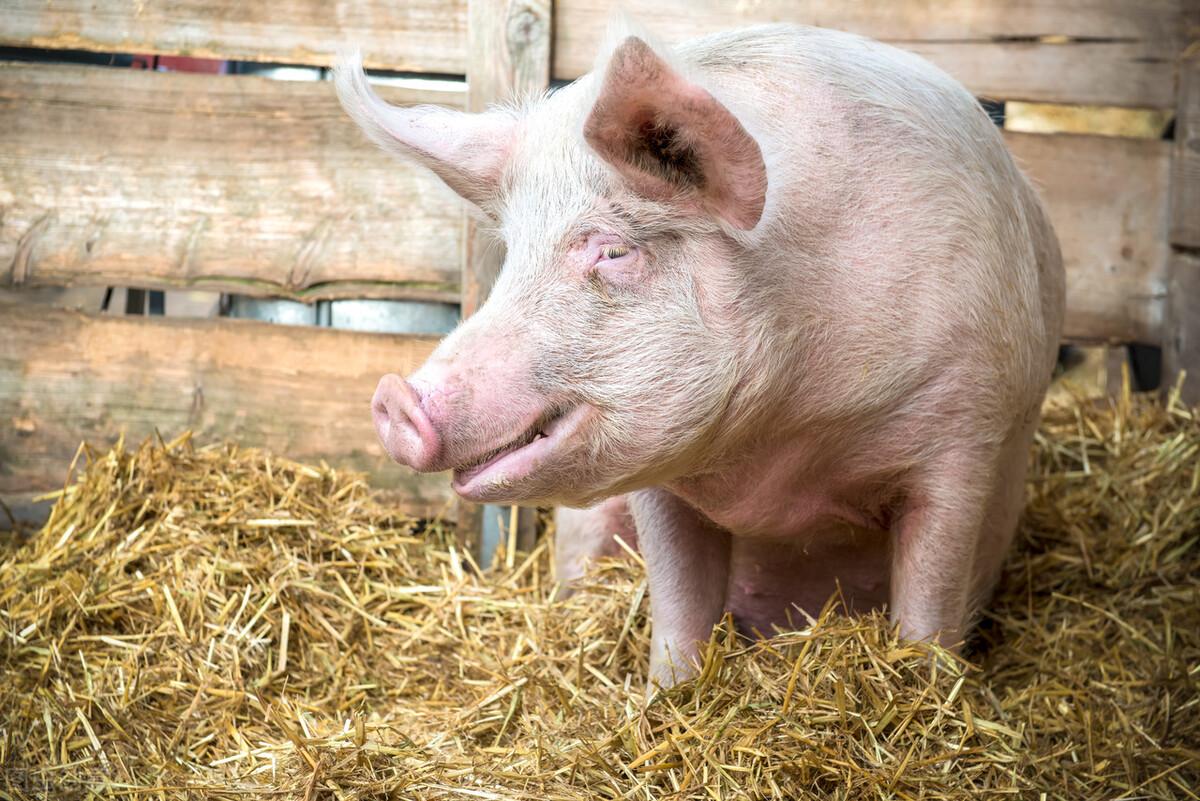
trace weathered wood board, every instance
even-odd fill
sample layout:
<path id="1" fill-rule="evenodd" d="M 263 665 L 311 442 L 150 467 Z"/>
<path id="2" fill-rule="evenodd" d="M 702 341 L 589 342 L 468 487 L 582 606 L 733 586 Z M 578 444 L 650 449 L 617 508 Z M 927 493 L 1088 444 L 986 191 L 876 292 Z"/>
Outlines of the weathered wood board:
<path id="1" fill-rule="evenodd" d="M 1163 338 L 1163 364 L 1166 382 L 1173 382 L 1178 373 L 1185 372 L 1188 377 L 1182 391 L 1184 403 L 1200 404 L 1200 50 L 1183 63 L 1176 117 L 1175 140 L 1172 160 L 1170 241 L 1174 249 L 1168 286 L 1169 299 Z"/>
<path id="2" fill-rule="evenodd" d="M 461 205 L 439 182 L 418 168 L 396 162 L 373 148 L 341 112 L 327 83 L 288 83 L 247 77 L 164 74 L 92 68 L 5 66 L 0 77 L 0 284 L 189 287 L 310 299 L 336 297 L 402 297 L 458 301 L 464 243 Z M 1048 199 L 1071 277 L 1069 336 L 1079 340 L 1157 341 L 1165 274 L 1169 143 L 1104 137 L 1008 134 L 1009 145 Z M 437 101 L 464 102 L 461 94 L 393 90 L 385 92 L 393 102 Z"/>
<path id="3" fill-rule="evenodd" d="M 547 89 L 550 82 L 551 0 L 471 0 L 469 7 L 470 55 L 467 67 L 467 110 L 474 113 L 485 111 L 489 105 L 526 95 L 534 95 Z M 463 262 L 462 293 L 463 317 L 469 316 L 481 306 L 500 271 L 505 251 L 468 215 L 465 219 L 465 246 Z"/>
<path id="4" fill-rule="evenodd" d="M 1170 167 L 1170 143 L 1165 141 L 1092 136 L 1007 133 L 1005 139 L 1017 160 L 1044 197 L 1062 248 L 1068 281 L 1066 338 L 1075 341 L 1157 343 L 1161 336 L 1169 250 L 1167 246 L 1168 209 L 1166 204 Z"/>
<path id="5" fill-rule="evenodd" d="M 1180 250 L 1173 253 L 1168 288 L 1169 296 L 1163 347 L 1164 389 L 1172 389 L 1180 371 L 1187 374 L 1181 396 L 1184 403 L 1191 405 L 1200 404 L 1200 255 Z"/>
<path id="6" fill-rule="evenodd" d="M 932 5 L 926 0 L 757 0 L 735 3 L 722 0 L 663 0 L 654 4 L 625 5 L 640 24 L 667 41 L 677 41 L 721 29 L 766 22 L 793 22 L 847 30 L 910 48 L 939 64 L 977 93 L 1006 99 L 1153 107 L 1172 107 L 1174 63 L 1200 13 L 1193 0 L 1026 0 L 950 0 Z M 362 47 L 369 67 L 465 74 L 467 61 L 467 0 L 414 0 L 410 2 L 293 0 L 276 3 L 182 0 L 7 0 L 0 22 L 0 44 L 328 65 L 339 47 L 351 42 Z M 553 76 L 570 80 L 591 68 L 616 0 L 560 0 L 555 4 Z"/>
<path id="7" fill-rule="evenodd" d="M 635 22 L 670 43 L 737 26 L 762 23 L 791 22 L 850 31 L 909 49 L 935 62 L 977 94 L 1000 99 L 1143 107 L 1174 106 L 1174 61 L 1188 43 L 1188 26 L 1200 23 L 1200 10 L 1193 0 L 1030 0 L 1018 4 L 1002 0 L 949 0 L 932 4 L 925 0 L 850 2 L 843 0 L 757 0 L 735 3 L 718 0 L 664 0 L 632 9 Z M 574 78 L 591 69 L 616 0 L 559 0 L 555 6 L 554 78 Z"/>
<path id="8" fill-rule="evenodd" d="M 403 70 L 462 74 L 466 55 L 466 0 L 354 0 L 348 3 L 325 0 L 285 0 L 267 3 L 230 0 L 6 0 L 0 19 L 0 44 L 58 49 L 185 55 L 193 57 L 322 65 L 330 64 L 339 47 L 352 43 L 363 47 L 367 66 Z"/>
<path id="9" fill-rule="evenodd" d="M 0 283 L 54 285 L 108 284 L 160 288 L 187 287 L 302 298 L 367 297 L 423 298 L 458 302 L 462 204 L 424 169 L 395 161 L 372 146 L 339 107 L 331 83 L 274 81 L 256 77 L 197 75 L 72 66 L 1 64 L 0 69 Z M 461 107 L 464 93 L 381 87 L 381 94 L 396 103 L 433 102 Z"/>
<path id="10" fill-rule="evenodd" d="M 1177 246 L 1200 251 L 1200 48 L 1181 64 L 1174 141 L 1171 190 L 1171 220 L 1170 242 Z M 1200 28 L 1196 35 L 1200 39 Z"/>
<path id="11" fill-rule="evenodd" d="M 396 490 L 408 509 L 423 514 L 444 511 L 451 493 L 446 475 L 422 476 L 390 462 L 380 446 L 371 420 L 370 401 L 376 382 L 385 372 L 409 373 L 432 351 L 434 339 L 358 333 L 230 320 L 190 320 L 135 317 L 96 317 L 39 306 L 0 304 L 0 496 L 10 503 L 62 486 L 65 472 L 80 439 L 104 446 L 123 432 L 134 443 L 158 430 L 167 439 L 190 428 L 202 443 L 228 438 L 247 446 L 265 446 L 282 455 L 299 460 L 326 460 L 332 465 L 366 471 L 375 486 Z"/>

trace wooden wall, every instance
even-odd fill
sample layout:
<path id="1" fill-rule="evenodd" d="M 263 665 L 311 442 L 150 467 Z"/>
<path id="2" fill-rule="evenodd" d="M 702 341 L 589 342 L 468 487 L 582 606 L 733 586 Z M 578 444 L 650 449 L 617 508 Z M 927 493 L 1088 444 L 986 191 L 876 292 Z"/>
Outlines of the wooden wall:
<path id="1" fill-rule="evenodd" d="M 373 297 L 459 300 L 461 209 L 453 195 L 423 170 L 397 163 L 369 144 L 348 120 L 327 82 L 288 82 L 252 76 L 206 75 L 29 63 L 0 67 L 0 142 L 4 213 L 0 228 L 0 264 L 10 265 L 8 280 L 27 285 L 128 285 L 159 288 L 192 288 L 305 299 Z M 384 89 L 380 93 L 392 102 L 464 105 L 463 92 Z"/>
<path id="2" fill-rule="evenodd" d="M 376 438 L 367 404 L 382 373 L 414 371 L 435 347 L 435 338 L 391 337 L 319 328 L 305 329 L 248 321 L 96 316 L 23 304 L 0 303 L 5 338 L 0 349 L 0 415 L 6 433 L 0 437 L 0 497 L 61 487 L 65 468 L 81 439 L 107 443 L 128 427 L 136 437 L 158 430 L 167 436 L 190 428 L 200 433 L 202 443 L 227 437 L 249 445 L 266 444 L 291 458 L 314 461 L 330 459 L 340 466 L 373 473 L 376 485 L 397 490 L 413 509 L 441 508 L 447 499 L 448 476 L 392 469 Z"/>
<path id="3" fill-rule="evenodd" d="M 338 107 L 328 82 L 292 83 L 249 76 L 161 73 L 88 66 L 0 63 L 0 285 L 185 287 L 307 300 L 360 297 L 460 301 L 468 312 L 482 302 L 499 262 L 448 192 L 421 170 L 391 161 L 368 145 Z M 995 99 L 1177 110 L 1182 128 L 1175 142 L 1088 135 L 1005 134 L 1010 146 L 1048 202 L 1066 257 L 1069 287 L 1067 335 L 1072 341 L 1165 343 L 1171 365 L 1200 368 L 1196 313 L 1199 181 L 1194 60 L 1189 93 L 1176 91 L 1181 55 L 1200 34 L 1200 5 L 1193 0 L 950 0 L 933 6 L 924 0 L 763 0 L 753 3 L 663 0 L 639 10 L 637 21 L 669 42 L 746 23 L 789 21 L 856 31 L 918 52 L 948 70 L 979 95 Z M 225 436 L 369 470 L 377 481 L 402 487 L 425 510 L 445 503 L 445 481 L 414 478 L 385 463 L 368 418 L 367 401 L 379 373 L 412 369 L 430 345 L 423 339 L 271 327 L 235 321 L 110 320 L 10 304 L 0 307 L 0 498 L 21 497 L 56 486 L 78 439 L 196 428 L 202 437 Z M 392 102 L 432 102 L 470 109 L 588 71 L 611 11 L 601 0 L 405 0 L 287 0 L 268 4 L 215 0 L 8 0 L 0 17 L 0 45 L 328 65 L 341 45 L 357 43 L 372 67 L 467 77 L 461 89 L 381 89 Z"/>

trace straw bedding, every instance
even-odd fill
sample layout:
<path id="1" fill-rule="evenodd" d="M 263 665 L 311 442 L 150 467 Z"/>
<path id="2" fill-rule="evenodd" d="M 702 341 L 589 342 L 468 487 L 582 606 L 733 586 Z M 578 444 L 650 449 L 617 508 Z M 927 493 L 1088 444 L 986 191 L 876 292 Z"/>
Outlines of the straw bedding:
<path id="1" fill-rule="evenodd" d="M 1185 410 L 1127 397 L 1113 407 L 1080 403 L 1048 412 L 1038 441 L 1029 508 L 997 597 L 960 661 L 898 640 L 882 617 L 845 618 L 832 607 L 808 628 L 757 642 L 740 641 L 725 627 L 715 632 L 700 679 L 644 700 L 648 623 L 644 573 L 634 560 L 602 564 L 585 589 L 566 602 L 549 603 L 548 543 L 529 555 L 506 555 L 482 574 L 443 528 L 397 517 L 352 476 L 229 445 L 197 447 L 187 439 L 89 455 L 80 480 L 65 490 L 44 530 L 0 548 L 0 798 L 594 799 L 921 798 L 1195 799 L 1200 780 L 1200 419 Z"/>

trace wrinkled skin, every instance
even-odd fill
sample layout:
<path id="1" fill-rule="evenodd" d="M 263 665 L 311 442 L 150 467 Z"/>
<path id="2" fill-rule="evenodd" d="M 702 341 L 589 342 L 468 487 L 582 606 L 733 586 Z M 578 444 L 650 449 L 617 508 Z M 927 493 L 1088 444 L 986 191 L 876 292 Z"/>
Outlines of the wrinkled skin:
<path id="1" fill-rule="evenodd" d="M 666 53 L 633 36 L 619 39 L 595 74 L 521 107 L 471 115 L 431 108 L 398 109 L 375 99 L 354 65 L 339 70 L 338 90 L 351 116 L 384 148 L 425 165 L 498 225 L 508 256 L 491 297 L 410 377 L 384 376 L 372 404 L 381 439 L 394 459 L 422 471 L 453 469 L 453 489 L 472 501 L 589 505 L 626 494 L 650 581 L 653 680 L 667 685 L 691 673 L 697 650 L 726 609 L 746 632 L 764 632 L 817 610 L 837 588 L 853 610 L 885 605 L 906 636 L 957 644 L 995 580 L 1020 512 L 1027 452 L 1054 361 L 1063 315 L 1064 280 L 1058 246 L 1041 205 L 976 101 L 951 78 L 917 57 L 858 37 L 816 29 L 772 26 L 710 36 Z"/>

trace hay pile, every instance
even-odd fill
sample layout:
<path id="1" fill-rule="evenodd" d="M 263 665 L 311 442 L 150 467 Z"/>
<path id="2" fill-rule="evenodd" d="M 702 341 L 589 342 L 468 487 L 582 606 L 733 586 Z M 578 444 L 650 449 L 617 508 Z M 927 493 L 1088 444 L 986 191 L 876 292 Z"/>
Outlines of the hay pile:
<path id="1" fill-rule="evenodd" d="M 700 678 L 645 703 L 647 586 L 637 564 L 604 564 L 585 590 L 563 604 L 548 604 L 547 545 L 480 573 L 442 529 L 390 515 L 357 478 L 230 446 L 198 448 L 185 439 L 92 456 L 80 482 L 66 489 L 46 527 L 20 546 L 0 547 L 0 798 L 596 799 L 869 798 L 1197 798 L 1200 770 L 1200 420 L 1185 411 L 1127 397 L 1116 409 L 1079 405 L 1049 413 L 1040 436 L 1029 511 L 998 597 L 967 653 L 975 668 L 930 658 L 927 647 L 898 642 L 882 618 L 847 619 L 829 611 L 809 629 L 750 644 L 718 630 Z"/>

